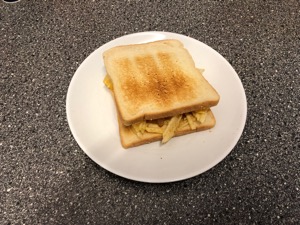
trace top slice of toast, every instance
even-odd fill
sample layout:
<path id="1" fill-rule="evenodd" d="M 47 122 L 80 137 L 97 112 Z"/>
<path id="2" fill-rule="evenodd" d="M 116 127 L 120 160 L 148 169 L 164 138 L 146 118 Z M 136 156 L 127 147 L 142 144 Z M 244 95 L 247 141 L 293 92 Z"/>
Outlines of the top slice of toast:
<path id="1" fill-rule="evenodd" d="M 120 118 L 124 125 L 129 125 L 144 120 L 149 120 L 168 117 L 215 106 L 219 100 L 219 96 L 215 89 L 210 85 L 195 66 L 195 64 L 191 56 L 180 41 L 174 40 L 163 40 L 149 43 L 121 46 L 115 47 L 108 50 L 103 53 L 104 62 L 107 73 L 111 79 L 113 84 L 115 102 L 119 113 Z"/>

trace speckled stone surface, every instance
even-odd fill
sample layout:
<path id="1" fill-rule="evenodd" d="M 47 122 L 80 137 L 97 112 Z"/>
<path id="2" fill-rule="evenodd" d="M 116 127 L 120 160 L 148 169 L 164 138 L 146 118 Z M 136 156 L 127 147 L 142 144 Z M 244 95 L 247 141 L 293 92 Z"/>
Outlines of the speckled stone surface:
<path id="1" fill-rule="evenodd" d="M 1 100 L 0 179 L 0 224 L 300 224 L 300 218 L 300 120 L 299 116 L 300 78 L 300 5 L 298 0 L 278 1 L 267 0 L 235 1 L 139 1 L 135 0 L 125 1 L 36 1 L 22 0 L 13 4 L 0 3 Z M 67 89 L 73 75 L 80 64 L 92 51 L 109 41 L 125 34 L 151 30 L 170 31 L 190 36 L 204 42 L 218 51 L 230 62 L 240 76 L 246 92 L 248 103 L 248 115 L 244 133 L 233 151 L 219 164 L 202 175 L 180 182 L 165 184 L 149 184 L 130 181 L 106 171 L 89 159 L 79 147 L 70 132 L 66 118 L 65 107 Z"/>

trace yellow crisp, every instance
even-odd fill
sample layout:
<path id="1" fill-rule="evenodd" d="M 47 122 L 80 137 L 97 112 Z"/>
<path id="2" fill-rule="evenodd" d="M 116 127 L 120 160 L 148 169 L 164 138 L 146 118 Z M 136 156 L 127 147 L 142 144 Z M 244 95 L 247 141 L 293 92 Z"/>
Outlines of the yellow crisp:
<path id="1" fill-rule="evenodd" d="M 113 84 L 109 76 L 107 75 L 106 75 L 103 81 L 103 82 L 106 86 L 108 88 L 112 91 L 113 91 Z"/>
<path id="2" fill-rule="evenodd" d="M 192 130 L 195 130 L 196 128 L 196 121 L 195 117 L 191 114 L 187 113 L 189 114 L 186 114 L 186 117 L 189 125 Z"/>
<path id="3" fill-rule="evenodd" d="M 163 133 L 163 138 L 162 143 L 165 143 L 169 141 L 175 134 L 175 132 L 180 123 L 180 121 L 182 117 L 182 115 L 180 115 L 172 117 L 167 126 L 164 132 Z"/>
<path id="4" fill-rule="evenodd" d="M 201 110 L 199 111 L 193 112 L 193 116 L 195 117 L 198 122 L 203 123 L 206 119 L 207 114 L 207 110 Z"/>
<path id="5" fill-rule="evenodd" d="M 166 127 L 166 125 L 165 125 L 161 127 L 157 124 L 148 123 L 146 129 L 147 132 L 151 133 L 155 133 L 162 134 L 164 131 Z"/>

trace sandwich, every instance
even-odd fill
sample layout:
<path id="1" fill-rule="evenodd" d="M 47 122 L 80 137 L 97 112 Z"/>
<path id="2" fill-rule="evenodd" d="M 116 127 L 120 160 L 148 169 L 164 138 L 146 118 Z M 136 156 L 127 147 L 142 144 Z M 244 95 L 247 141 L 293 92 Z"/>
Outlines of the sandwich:
<path id="1" fill-rule="evenodd" d="M 107 74 L 104 79 L 104 84 L 108 87 L 112 94 L 116 105 L 121 143 L 124 148 L 128 148 L 152 142 L 161 140 L 163 144 L 167 142 L 173 137 L 209 129 L 214 127 L 216 122 L 215 118 L 210 108 L 217 105 L 220 97 L 216 90 L 210 85 L 203 75 L 203 70 L 196 68 L 193 59 L 187 50 L 180 41 L 171 39 L 140 44 L 136 44 L 119 46 L 106 50 L 103 54 L 104 63 Z"/>

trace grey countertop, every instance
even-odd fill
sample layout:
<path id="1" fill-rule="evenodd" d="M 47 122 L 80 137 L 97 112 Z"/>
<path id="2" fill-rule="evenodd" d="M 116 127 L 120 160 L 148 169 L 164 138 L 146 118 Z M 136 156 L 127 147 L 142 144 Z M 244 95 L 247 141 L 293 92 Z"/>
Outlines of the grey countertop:
<path id="1" fill-rule="evenodd" d="M 300 62 L 300 3 L 296 0 L 280 1 L 264 0 L 240 1 L 236 0 L 226 1 L 140 1 L 136 0 L 120 1 L 102 1 L 98 0 L 80 1 L 36 1 L 23 0 L 12 4 L 0 2 L 1 97 L 0 182 L 0 224 L 300 224 L 300 155 L 299 114 L 300 80 L 299 76 Z M 221 163 L 203 174 L 184 181 L 162 184 L 151 184 L 131 181 L 108 172 L 96 164 L 80 149 L 71 133 L 67 122 L 65 105 L 68 86 L 77 68 L 91 52 L 110 40 L 123 35 L 142 31 L 168 31 L 190 36 L 209 45 L 225 57 L 236 70 L 244 86 L 248 103 L 248 113 L 245 129 L 236 147 Z"/>

